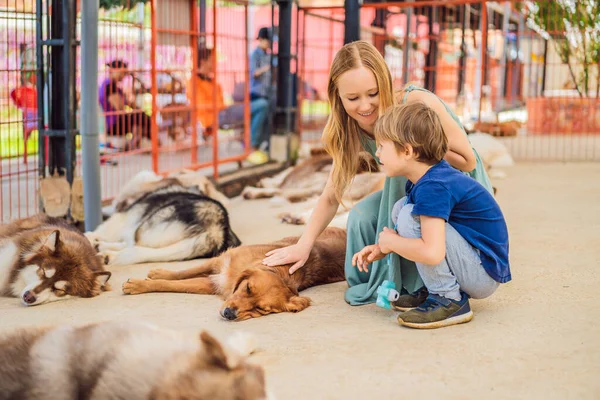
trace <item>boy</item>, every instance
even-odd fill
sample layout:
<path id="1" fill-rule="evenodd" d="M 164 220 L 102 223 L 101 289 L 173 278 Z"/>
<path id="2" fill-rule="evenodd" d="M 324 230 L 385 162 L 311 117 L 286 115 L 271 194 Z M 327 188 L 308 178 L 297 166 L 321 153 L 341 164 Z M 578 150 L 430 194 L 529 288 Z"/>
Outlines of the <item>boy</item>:
<path id="1" fill-rule="evenodd" d="M 400 297 L 394 306 L 405 311 L 397 317 L 401 325 L 416 328 L 435 328 L 468 322 L 473 318 L 468 298 L 485 298 L 491 295 L 500 284 L 511 280 L 508 256 L 508 231 L 502 212 L 492 195 L 474 179 L 451 167 L 444 159 L 448 149 L 447 140 L 437 114 L 422 102 L 392 106 L 375 124 L 374 134 L 378 144 L 377 155 L 387 176 L 407 176 L 406 196 L 395 204 L 392 213 L 392 220 L 396 223 L 397 231 L 386 228 L 379 234 L 379 244 L 367 246 L 353 257 L 352 263 L 362 271 L 370 262 L 383 258 L 388 252 L 394 252 L 407 259 L 414 261 L 425 286 L 420 293 Z"/>

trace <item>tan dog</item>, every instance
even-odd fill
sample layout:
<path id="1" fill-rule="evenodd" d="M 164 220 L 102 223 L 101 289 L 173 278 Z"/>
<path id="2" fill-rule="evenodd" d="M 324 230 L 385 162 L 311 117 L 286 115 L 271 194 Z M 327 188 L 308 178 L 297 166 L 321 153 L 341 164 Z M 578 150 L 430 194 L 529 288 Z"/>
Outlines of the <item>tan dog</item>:
<path id="1" fill-rule="evenodd" d="M 264 178 L 259 182 L 258 187 L 245 187 L 241 195 L 246 199 L 270 198 L 276 196 L 280 196 L 292 203 L 304 201 L 312 197 L 320 195 L 323 191 L 327 182 L 333 161 L 331 157 L 319 149 L 312 149 L 311 157 L 293 167 L 287 169 L 274 177 L 268 178 Z M 357 172 L 357 176 L 366 175 L 364 176 L 372 175 L 371 181 L 377 182 L 384 178 L 384 174 L 378 173 L 379 169 L 375 159 L 367 152 L 359 153 L 360 161 Z M 364 184 L 364 179 L 360 181 Z"/>
<path id="2" fill-rule="evenodd" d="M 93 297 L 110 288 L 107 282 L 112 273 L 104 270 L 100 259 L 86 238 L 78 231 L 63 220 L 41 214 L 32 217 L 14 221 L 9 224 L 0 226 L 0 295 L 19 297 L 24 304 L 29 306 L 74 297 Z"/>
<path id="3" fill-rule="evenodd" d="M 247 363 L 246 356 L 253 350 L 248 338 L 239 336 L 229 346 L 222 343 L 206 332 L 202 332 L 199 337 L 190 337 L 142 323 L 106 322 L 79 327 L 34 328 L 17 330 L 0 338 L 0 399 L 62 399 L 66 400 L 87 399 L 126 399 L 130 400 L 157 399 L 232 400 L 236 399 L 259 400 L 267 398 L 263 368 Z"/>
<path id="4" fill-rule="evenodd" d="M 124 185 L 120 192 L 113 201 L 112 205 L 117 212 L 121 211 L 132 204 L 146 194 L 177 184 L 187 187 L 197 186 L 198 190 L 207 196 L 221 203 L 224 207 L 228 207 L 229 199 L 217 190 L 213 183 L 204 175 L 195 171 L 186 170 L 166 176 L 159 175 L 149 170 L 145 170 L 138 173 Z"/>
<path id="5" fill-rule="evenodd" d="M 290 168 L 271 178 L 263 178 L 259 183 L 259 187 L 246 187 L 242 193 L 243 199 L 276 198 L 283 199 L 278 202 L 273 202 L 273 207 L 281 207 L 283 210 L 277 214 L 283 223 L 302 225 L 307 222 L 318 200 L 318 196 L 323 192 L 329 176 L 332 164 L 332 158 L 321 149 L 312 149 L 310 157 L 296 166 Z M 360 161 L 357 174 L 344 194 L 341 204 L 336 212 L 336 216 L 329 226 L 345 228 L 349 210 L 357 203 L 369 195 L 383 189 L 385 181 L 385 174 L 381 172 L 374 158 L 368 152 L 360 152 Z"/>
<path id="6" fill-rule="evenodd" d="M 310 287 L 344 280 L 344 264 L 346 244 L 346 231 L 338 228 L 327 228 L 318 238 L 305 265 L 291 276 L 289 272 L 289 264 L 270 268 L 261 264 L 265 254 L 269 251 L 296 243 L 299 237 L 288 237 L 272 244 L 243 246 L 229 250 L 221 256 L 209 260 L 197 267 L 181 271 L 151 270 L 146 280 L 131 279 L 123 284 L 123 293 L 128 294 L 138 294 L 152 292 L 173 292 L 220 295 L 225 300 L 220 313 L 222 317 L 228 320 L 243 320 L 273 313 L 302 311 L 310 305 L 310 298 L 298 295 L 300 291 Z"/>

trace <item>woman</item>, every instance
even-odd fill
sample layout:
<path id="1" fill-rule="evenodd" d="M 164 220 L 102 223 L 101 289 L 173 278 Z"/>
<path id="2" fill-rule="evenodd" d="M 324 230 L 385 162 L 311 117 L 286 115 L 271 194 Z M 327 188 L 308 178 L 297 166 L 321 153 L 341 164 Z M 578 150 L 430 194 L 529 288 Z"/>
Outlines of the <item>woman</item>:
<path id="1" fill-rule="evenodd" d="M 333 167 L 326 187 L 319 199 L 304 233 L 296 245 L 290 246 L 267 253 L 263 263 L 269 266 L 293 263 L 290 274 L 303 266 L 317 237 L 333 219 L 343 194 L 354 176 L 358 160 L 358 153 L 365 150 L 375 156 L 376 146 L 373 134 L 374 125 L 380 115 L 397 100 L 404 101 L 423 101 L 439 113 L 448 140 L 449 150 L 445 158 L 453 167 L 466 172 L 476 170 L 473 176 L 483 184 L 491 187 L 480 160 L 471 146 L 463 129 L 455 115 L 435 95 L 409 85 L 405 90 L 395 94 L 393 88 L 391 74 L 382 56 L 374 46 L 364 41 L 357 41 L 346 45 L 338 52 L 331 66 L 328 88 L 328 95 L 331 111 L 322 139 L 325 149 L 333 157 Z M 365 246 L 376 243 L 377 235 L 386 226 L 392 228 L 391 213 L 394 203 L 405 195 L 406 177 L 386 178 L 384 189 L 364 199 L 351 210 L 347 225 L 346 276 L 349 286 L 344 299 L 351 305 L 367 304 L 376 301 L 376 290 L 385 279 L 394 281 L 398 289 L 408 293 L 414 293 L 424 285 L 413 262 L 393 254 L 372 264 L 368 272 L 361 272 L 351 265 L 352 256 Z"/>

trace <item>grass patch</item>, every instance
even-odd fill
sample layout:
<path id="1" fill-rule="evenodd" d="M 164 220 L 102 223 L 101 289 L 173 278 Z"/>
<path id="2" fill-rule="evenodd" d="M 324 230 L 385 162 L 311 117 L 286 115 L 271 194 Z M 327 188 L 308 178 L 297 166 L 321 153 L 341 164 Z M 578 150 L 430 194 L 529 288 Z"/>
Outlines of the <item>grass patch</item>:
<path id="1" fill-rule="evenodd" d="M 329 115 L 330 111 L 329 103 L 326 101 L 303 100 L 302 104 L 302 116 L 323 117 Z"/>
<path id="2" fill-rule="evenodd" d="M 8 124 L 4 124 L 0 126 L 0 158 L 3 159 L 23 156 L 25 150 L 24 147 L 22 125 L 20 121 Z M 27 142 L 27 154 L 37 154 L 38 148 L 38 132 L 34 131 L 30 135 Z"/>
<path id="3" fill-rule="evenodd" d="M 25 153 L 23 133 L 22 114 L 17 108 L 11 105 L 0 110 L 0 159 L 4 159 L 18 157 L 22 157 Z M 38 151 L 38 133 L 36 129 L 29 136 L 26 150 L 28 155 L 35 155 Z M 80 149 L 80 136 L 76 136 L 76 148 Z"/>

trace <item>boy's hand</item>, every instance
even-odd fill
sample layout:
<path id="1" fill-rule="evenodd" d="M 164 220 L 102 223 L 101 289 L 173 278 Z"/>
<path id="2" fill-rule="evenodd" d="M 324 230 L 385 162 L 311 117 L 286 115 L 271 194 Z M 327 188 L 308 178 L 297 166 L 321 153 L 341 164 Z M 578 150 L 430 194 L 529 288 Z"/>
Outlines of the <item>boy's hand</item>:
<path id="1" fill-rule="evenodd" d="M 354 255 L 352 259 L 352 265 L 358 267 L 359 271 L 364 272 L 368 272 L 368 264 L 374 261 L 384 258 L 386 254 L 382 252 L 379 245 L 375 244 L 375 245 L 366 246 L 359 252 Z"/>
<path id="2" fill-rule="evenodd" d="M 379 234 L 379 238 L 378 243 L 381 251 L 386 254 L 392 251 L 392 247 L 397 237 L 399 237 L 395 230 L 391 229 L 387 227 L 384 227 L 382 232 Z"/>

